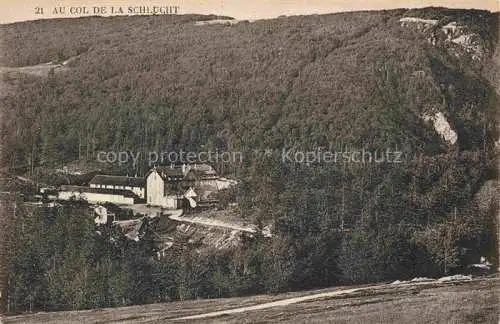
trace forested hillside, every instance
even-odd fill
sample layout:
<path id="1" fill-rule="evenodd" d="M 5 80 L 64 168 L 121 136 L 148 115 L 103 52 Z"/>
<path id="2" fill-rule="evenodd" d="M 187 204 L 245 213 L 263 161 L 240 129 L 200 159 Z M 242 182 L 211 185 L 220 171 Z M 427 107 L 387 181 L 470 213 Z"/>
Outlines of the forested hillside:
<path id="1" fill-rule="evenodd" d="M 263 225 L 272 223 L 275 234 L 272 239 L 252 241 L 229 254 L 176 259 L 176 267 L 183 277 L 182 286 L 175 286 L 169 298 L 219 297 L 351 283 L 369 282 L 459 272 L 483 255 L 497 263 L 494 213 L 498 203 L 494 198 L 476 195 L 485 182 L 497 178 L 498 96 L 492 83 L 493 57 L 497 59 L 498 15 L 484 11 L 431 8 L 414 10 L 399 10 L 288 17 L 235 24 L 196 26 L 195 21 L 217 18 L 206 16 L 170 16 L 63 19 L 26 22 L 0 26 L 0 66 L 12 67 L 65 62 L 64 69 L 53 69 L 46 77 L 10 70 L 2 76 L 1 121 L 1 163 L 4 168 L 22 168 L 30 174 L 36 168 L 58 167 L 78 159 L 95 163 L 98 151 L 239 151 L 247 153 L 242 163 L 216 165 L 219 172 L 240 179 L 235 194 L 242 216 Z M 390 150 L 403 152 L 401 163 L 298 163 L 282 161 L 282 149 L 309 151 Z M 158 301 L 165 297 L 144 291 L 121 290 L 94 300 L 92 296 L 64 306 L 51 299 L 50 309 L 92 307 Z M 457 142 L 447 142 L 424 116 L 442 113 L 457 135 Z M 171 286 L 171 273 L 157 265 L 151 273 L 133 272 L 139 282 L 158 286 L 157 279 Z M 430 26 L 400 23 L 405 16 L 438 21 Z M 122 172 L 144 174 L 148 167 L 144 159 L 136 166 L 122 166 Z M 461 34 L 449 41 L 443 27 L 456 25 Z M 24 306 L 30 293 L 19 294 Z M 274 152 L 266 155 L 252 154 L 256 150 Z M 84 287 L 86 278 L 70 288 Z"/>

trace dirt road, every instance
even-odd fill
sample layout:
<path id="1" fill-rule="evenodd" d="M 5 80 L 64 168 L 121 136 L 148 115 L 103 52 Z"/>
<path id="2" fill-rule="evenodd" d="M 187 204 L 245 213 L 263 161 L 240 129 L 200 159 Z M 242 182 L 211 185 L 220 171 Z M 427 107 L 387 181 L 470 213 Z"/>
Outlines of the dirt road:
<path id="1" fill-rule="evenodd" d="M 251 233 L 255 233 L 255 229 L 249 226 L 242 226 L 237 224 L 233 224 L 214 219 L 207 218 L 194 216 L 195 217 L 182 216 L 182 209 L 181 212 L 175 211 L 170 215 L 168 217 L 173 220 L 207 226 L 212 226 L 224 228 L 234 230 Z"/>
<path id="2" fill-rule="evenodd" d="M 260 310 L 274 307 L 285 306 L 292 304 L 318 299 L 331 297 L 338 296 L 364 290 L 370 289 L 372 287 L 362 288 L 348 289 L 337 291 L 324 293 L 320 293 L 308 296 L 290 298 L 273 302 L 266 303 L 252 306 L 243 307 L 221 311 L 207 313 L 173 319 L 174 320 L 182 320 L 201 319 L 221 316 L 226 315 L 251 311 L 256 310 Z"/>
<path id="3" fill-rule="evenodd" d="M 305 296 L 290 298 L 256 305 L 225 310 L 177 318 L 172 320 L 185 320 L 204 319 L 245 312 L 289 305 L 304 302 L 326 298 L 330 298 L 340 296 L 366 291 L 372 291 L 375 289 L 394 288 L 396 285 L 387 284 L 389 285 L 375 285 L 358 288 L 344 289 L 340 290 L 314 294 Z M 425 282 L 420 282 L 400 284 L 397 286 L 402 287 L 406 286 L 413 287 L 425 285 L 427 286 L 431 285 L 442 284 L 435 281 L 429 281 Z"/>
<path id="4" fill-rule="evenodd" d="M 274 295 L 259 295 L 244 297 L 185 301 L 114 308 L 74 311 L 29 313 L 4 317 L 3 324 L 41 324 L 45 323 L 58 324 L 94 324 L 111 323 L 129 324 L 198 323 L 226 323 L 230 324 L 249 323 L 275 323 L 280 322 L 300 324 L 307 324 L 331 322 L 336 323 L 401 323 L 412 324 L 431 323 L 446 324 L 451 322 L 463 324 L 470 323 L 498 323 L 498 293 L 500 286 L 500 278 L 484 278 L 475 280 L 438 282 L 438 281 L 371 285 L 350 287 L 346 286 L 312 291 L 293 292 Z"/>

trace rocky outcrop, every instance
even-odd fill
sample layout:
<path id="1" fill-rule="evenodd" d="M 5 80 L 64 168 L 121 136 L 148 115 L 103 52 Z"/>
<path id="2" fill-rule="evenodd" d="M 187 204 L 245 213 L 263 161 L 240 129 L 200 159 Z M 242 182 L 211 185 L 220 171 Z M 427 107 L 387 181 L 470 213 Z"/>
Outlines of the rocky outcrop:
<path id="1" fill-rule="evenodd" d="M 443 113 L 439 112 L 433 115 L 424 115 L 422 118 L 427 121 L 431 121 L 432 122 L 437 133 L 438 133 L 442 136 L 444 140 L 450 144 L 455 144 L 458 138 L 457 134 L 451 127 Z"/>
<path id="2" fill-rule="evenodd" d="M 399 20 L 402 27 L 409 28 L 413 28 L 418 31 L 426 33 L 427 38 L 430 43 L 435 46 L 443 46 L 455 56 L 460 57 L 464 55 L 468 55 L 474 60 L 481 60 L 486 56 L 487 51 L 484 45 L 484 40 L 478 33 L 473 31 L 467 26 L 461 24 L 455 21 L 444 23 L 445 19 L 423 19 L 415 17 L 404 17 Z"/>

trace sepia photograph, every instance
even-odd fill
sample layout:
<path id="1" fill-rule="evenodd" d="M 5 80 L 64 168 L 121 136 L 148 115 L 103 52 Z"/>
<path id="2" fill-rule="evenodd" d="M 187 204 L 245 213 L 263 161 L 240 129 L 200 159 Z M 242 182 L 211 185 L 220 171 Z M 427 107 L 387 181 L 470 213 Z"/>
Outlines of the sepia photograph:
<path id="1" fill-rule="evenodd" d="M 305 323 L 499 324 L 500 318 L 500 0 L 373 0 L 361 2 L 338 0 L 59 0 L 0 0 L 0 324 Z"/>

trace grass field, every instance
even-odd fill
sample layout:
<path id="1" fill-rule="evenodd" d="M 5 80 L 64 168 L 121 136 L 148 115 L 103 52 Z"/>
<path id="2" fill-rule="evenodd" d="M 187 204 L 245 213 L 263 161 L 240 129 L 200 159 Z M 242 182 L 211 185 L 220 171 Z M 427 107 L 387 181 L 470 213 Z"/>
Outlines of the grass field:
<path id="1" fill-rule="evenodd" d="M 273 295 L 264 295 L 241 298 L 190 301 L 127 307 L 112 309 L 102 309 L 83 311 L 27 314 L 2 318 L 3 324 L 20 323 L 162 323 L 166 322 L 187 323 L 268 323 L 272 322 L 321 323 L 327 322 L 346 323 L 499 323 L 500 292 L 500 278 L 490 278 L 465 282 L 440 284 L 436 283 L 425 283 L 405 285 L 380 285 L 349 287 L 339 287 L 321 290 Z M 213 316 L 208 313 L 236 309 L 236 312 Z M 197 319 L 181 319 L 192 315 L 202 315 Z"/>

